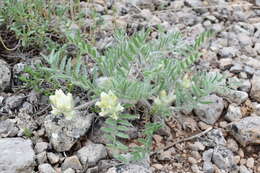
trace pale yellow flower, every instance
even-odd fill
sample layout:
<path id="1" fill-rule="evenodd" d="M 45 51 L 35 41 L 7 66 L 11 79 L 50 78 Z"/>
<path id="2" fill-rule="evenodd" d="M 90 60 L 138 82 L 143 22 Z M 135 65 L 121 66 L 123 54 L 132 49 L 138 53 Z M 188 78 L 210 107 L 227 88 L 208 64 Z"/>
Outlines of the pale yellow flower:
<path id="1" fill-rule="evenodd" d="M 175 100 L 175 94 L 174 96 L 171 92 L 171 94 L 166 94 L 168 93 L 164 90 L 162 90 L 161 92 L 160 90 L 159 96 L 154 99 L 154 103 L 157 105 L 168 105 Z"/>
<path id="2" fill-rule="evenodd" d="M 124 109 L 118 101 L 118 99 L 115 94 L 111 91 L 109 91 L 108 94 L 104 92 L 102 92 L 100 97 L 100 101 L 96 103 L 96 107 L 97 106 L 101 108 L 100 116 L 109 116 L 114 119 L 118 119 L 118 113 L 122 112 Z"/>
<path id="3" fill-rule="evenodd" d="M 55 91 L 55 95 L 50 96 L 49 98 L 51 103 L 52 109 L 51 113 L 54 115 L 63 114 L 67 118 L 65 119 L 69 119 L 69 120 L 73 118 L 75 114 L 74 107 L 74 103 L 73 98 L 71 93 L 68 93 L 67 95 L 60 89 Z"/>

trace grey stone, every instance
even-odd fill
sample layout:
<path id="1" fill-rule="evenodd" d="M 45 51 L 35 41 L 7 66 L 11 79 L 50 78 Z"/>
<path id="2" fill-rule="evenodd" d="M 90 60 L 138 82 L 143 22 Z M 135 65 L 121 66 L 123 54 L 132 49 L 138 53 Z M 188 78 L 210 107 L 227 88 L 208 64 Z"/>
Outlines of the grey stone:
<path id="1" fill-rule="evenodd" d="M 247 159 L 246 166 L 249 168 L 253 169 L 255 161 L 254 158 L 251 157 Z"/>
<path id="2" fill-rule="evenodd" d="M 38 164 L 42 164 L 47 162 L 47 157 L 46 152 L 42 152 L 36 155 L 36 159 L 38 163 Z"/>
<path id="3" fill-rule="evenodd" d="M 234 103 L 238 105 L 242 104 L 244 102 L 248 99 L 248 94 L 246 92 L 234 90 L 232 89 L 231 89 L 227 90 L 227 91 L 223 93 L 219 93 L 217 94 L 223 97 L 229 101 L 229 102 Z"/>
<path id="4" fill-rule="evenodd" d="M 255 0 L 255 4 L 259 6 L 260 6 L 260 0 Z"/>
<path id="5" fill-rule="evenodd" d="M 205 147 L 201 142 L 196 142 L 190 145 L 189 146 L 190 149 L 194 151 L 204 151 Z"/>
<path id="6" fill-rule="evenodd" d="M 51 164 L 55 164 L 59 162 L 59 156 L 56 154 L 49 152 L 48 154 L 47 152 L 47 157 L 49 161 Z"/>
<path id="7" fill-rule="evenodd" d="M 93 114 L 84 115 L 84 113 L 80 113 L 78 112 L 73 119 L 69 120 L 68 120 L 61 116 L 48 115 L 45 121 L 44 122 L 44 126 L 46 130 L 46 133 L 52 145 L 55 150 L 61 152 L 70 150 L 70 149 L 76 142 L 81 136 L 85 134 L 91 125 L 93 118 Z"/>
<path id="8" fill-rule="evenodd" d="M 260 54 L 260 41 L 259 43 L 255 43 L 255 44 L 254 48 L 257 53 Z"/>
<path id="9" fill-rule="evenodd" d="M 140 165 L 132 164 L 128 164 L 126 165 L 122 165 L 115 167 L 110 168 L 106 173 L 152 173 L 151 169 L 144 167 Z"/>
<path id="10" fill-rule="evenodd" d="M 219 51 L 219 55 L 224 58 L 231 58 L 235 57 L 238 51 L 236 48 L 232 47 L 225 47 Z"/>
<path id="11" fill-rule="evenodd" d="M 56 173 L 56 172 L 52 167 L 50 164 L 46 163 L 44 164 L 42 164 L 38 166 L 39 173 Z"/>
<path id="12" fill-rule="evenodd" d="M 96 144 L 89 142 L 86 145 L 77 152 L 77 156 L 78 156 L 81 162 L 81 163 L 86 164 L 90 166 L 94 166 L 99 160 L 103 159 L 107 156 L 107 152 L 105 147 L 101 144 Z"/>
<path id="13" fill-rule="evenodd" d="M 203 152 L 203 154 L 202 159 L 206 162 L 211 162 L 214 150 L 212 149 L 210 149 Z"/>
<path id="14" fill-rule="evenodd" d="M 0 139 L 0 149 L 1 153 L 0 158 L 0 172 L 3 173 L 26 173 L 33 172 L 35 162 L 34 160 L 35 156 L 34 152 L 32 148 L 32 143 L 30 140 L 26 140 L 21 138 L 2 138 L 4 139 Z"/>
<path id="15" fill-rule="evenodd" d="M 225 145 L 226 143 L 226 141 L 221 130 L 222 129 L 217 128 L 219 129 L 214 129 L 209 132 L 208 133 L 206 137 L 207 137 L 206 143 L 204 143 L 208 146 L 210 146 L 214 147 L 216 145 Z"/>
<path id="16" fill-rule="evenodd" d="M 1 68 L 0 73 L 0 91 L 2 91 L 8 88 L 6 87 L 9 87 L 11 78 L 11 73 L 7 63 L 4 61 L 0 59 L 0 70 Z"/>
<path id="17" fill-rule="evenodd" d="M 201 104 L 196 108 L 194 110 L 195 113 L 200 119 L 201 120 L 208 124 L 213 124 L 218 120 L 221 115 L 224 108 L 224 104 L 223 99 L 215 95 L 211 95 L 203 98 L 204 101 L 208 101 L 213 103 L 207 104 Z"/>
<path id="18" fill-rule="evenodd" d="M 212 162 L 208 161 L 204 161 L 203 166 L 203 172 L 206 173 L 214 173 L 214 168 Z"/>
<path id="19" fill-rule="evenodd" d="M 119 163 L 114 160 L 100 160 L 98 163 L 99 171 L 101 172 L 105 172 L 110 168 L 118 164 Z"/>
<path id="20" fill-rule="evenodd" d="M 18 128 L 14 126 L 16 125 L 9 119 L 5 120 L 1 120 L 0 123 L 0 137 L 9 137 L 7 136 L 11 137 L 16 136 L 18 133 Z"/>
<path id="21" fill-rule="evenodd" d="M 65 170 L 69 168 L 71 168 L 77 170 L 81 170 L 83 168 L 77 156 L 70 156 L 72 157 L 67 157 L 62 165 L 62 169 Z"/>
<path id="22" fill-rule="evenodd" d="M 32 104 L 27 102 L 25 102 L 21 105 L 23 106 L 19 109 L 19 112 L 23 112 L 28 114 L 32 114 L 34 112 L 34 108 Z"/>
<path id="23" fill-rule="evenodd" d="M 249 80 L 245 79 L 246 80 L 240 80 L 241 82 L 241 84 L 238 89 L 245 92 L 249 92 L 251 88 L 251 82 Z"/>
<path id="24" fill-rule="evenodd" d="M 238 152 L 239 148 L 239 147 L 237 143 L 234 139 L 230 138 L 227 140 L 227 148 L 228 148 L 233 152 Z"/>
<path id="25" fill-rule="evenodd" d="M 67 169 L 62 173 L 75 173 L 75 171 L 71 168 L 69 168 Z"/>
<path id="26" fill-rule="evenodd" d="M 252 79 L 251 81 L 252 85 L 251 91 L 250 94 L 251 98 L 255 99 L 256 101 L 260 102 L 260 74 L 255 74 Z"/>
<path id="27" fill-rule="evenodd" d="M 48 143 L 46 142 L 38 142 L 37 144 L 36 142 L 35 149 L 36 153 L 40 153 L 47 150 L 48 146 Z"/>
<path id="28" fill-rule="evenodd" d="M 196 8 L 199 7 L 203 7 L 204 5 L 202 1 L 200 0 L 185 0 L 184 4 L 189 7 L 193 8 L 196 12 L 203 13 L 207 12 L 207 9 L 205 8 Z"/>
<path id="29" fill-rule="evenodd" d="M 225 70 L 229 69 L 233 64 L 233 60 L 230 58 L 223 58 L 219 60 L 219 63 L 220 69 Z"/>
<path id="30" fill-rule="evenodd" d="M 242 47 L 250 45 L 252 45 L 253 42 L 252 41 L 251 37 L 250 37 L 246 34 L 242 33 L 237 36 L 237 37 L 240 43 L 241 48 Z"/>
<path id="31" fill-rule="evenodd" d="M 260 61 L 258 59 L 250 57 L 245 56 L 241 56 L 240 58 L 242 62 L 246 65 L 251 67 L 256 70 L 260 70 Z"/>
<path id="32" fill-rule="evenodd" d="M 237 63 L 235 63 L 230 69 L 229 71 L 233 73 L 236 73 L 243 72 L 243 66 L 241 64 Z"/>
<path id="33" fill-rule="evenodd" d="M 231 151 L 228 149 L 222 146 L 216 146 L 214 149 L 213 155 L 212 158 L 213 163 L 218 166 L 218 168 L 231 171 L 234 166 L 234 160 L 232 151 Z"/>
<path id="34" fill-rule="evenodd" d="M 99 172 L 99 168 L 96 166 L 94 167 L 88 168 L 86 173 L 98 173 Z"/>
<path id="35" fill-rule="evenodd" d="M 248 169 L 243 165 L 242 164 L 239 168 L 239 173 L 251 173 L 253 172 L 248 170 L 250 169 Z"/>
<path id="36" fill-rule="evenodd" d="M 234 122 L 228 125 L 227 128 L 233 137 L 243 146 L 245 146 L 249 144 L 260 144 L 260 138 L 259 140 L 260 132 L 260 117 L 258 116 L 251 116 L 241 119 L 240 121 Z"/>
<path id="37" fill-rule="evenodd" d="M 239 106 L 233 105 L 235 104 L 230 104 L 228 108 L 227 113 L 225 115 L 225 119 L 230 122 L 238 120 L 242 118 L 242 113 Z"/>
<path id="38" fill-rule="evenodd" d="M 247 74 L 252 75 L 256 72 L 255 71 L 252 67 L 248 66 L 246 66 L 245 65 L 244 70 Z"/>
<path id="39" fill-rule="evenodd" d="M 14 109 L 22 105 L 22 103 L 25 99 L 27 97 L 23 94 L 18 94 L 20 95 L 14 95 L 6 98 L 5 102 L 5 106 L 10 109 Z"/>

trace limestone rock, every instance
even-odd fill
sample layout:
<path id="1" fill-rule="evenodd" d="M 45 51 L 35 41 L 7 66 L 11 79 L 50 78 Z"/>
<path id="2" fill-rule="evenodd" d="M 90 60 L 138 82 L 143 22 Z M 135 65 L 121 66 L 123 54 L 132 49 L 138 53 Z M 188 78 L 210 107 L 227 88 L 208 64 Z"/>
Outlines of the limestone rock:
<path id="1" fill-rule="evenodd" d="M 70 150 L 70 149 L 81 136 L 85 134 L 91 125 L 93 119 L 93 115 L 91 114 L 85 115 L 82 113 L 78 113 L 72 120 L 68 120 L 61 116 L 48 115 L 44 123 L 44 126 L 46 130 L 47 135 L 52 145 L 56 151 L 61 152 Z"/>
<path id="2" fill-rule="evenodd" d="M 34 162 L 35 156 L 35 154 L 32 148 L 32 143 L 30 140 L 26 140 L 22 138 L 2 138 L 4 139 L 0 139 L 0 149 L 1 153 L 0 158 L 0 172 L 3 173 L 26 173 L 33 172 L 35 161 Z"/>
<path id="3" fill-rule="evenodd" d="M 204 99 L 203 100 L 211 102 L 210 104 L 200 104 L 198 108 L 195 108 L 195 114 L 203 121 L 208 124 L 213 124 L 218 120 L 221 115 L 224 108 L 224 104 L 223 99 L 215 95 L 209 95 L 211 96 L 204 97 Z"/>
<path id="4" fill-rule="evenodd" d="M 117 167 L 113 167 L 109 169 L 106 173 L 152 173 L 152 171 L 148 168 L 144 167 L 140 165 L 133 164 L 130 164 L 126 165 L 122 165 Z"/>
<path id="5" fill-rule="evenodd" d="M 10 82 L 11 78 L 11 73 L 9 68 L 6 62 L 0 59 L 0 70 L 1 68 L 0 73 L 0 91 L 2 91 L 6 89 L 8 87 L 9 87 Z"/>
<path id="6" fill-rule="evenodd" d="M 241 119 L 240 121 L 234 122 L 228 125 L 227 128 L 237 141 L 243 146 L 245 146 L 249 144 L 260 144 L 260 117 L 258 116 L 252 116 Z"/>
<path id="7" fill-rule="evenodd" d="M 251 81 L 252 85 L 251 91 L 250 94 L 251 98 L 255 99 L 256 101 L 260 102 L 260 74 L 255 74 L 252 79 Z"/>
<path id="8" fill-rule="evenodd" d="M 89 142 L 86 145 L 77 152 L 77 156 L 78 156 L 81 162 L 81 163 L 85 163 L 90 166 L 92 166 L 96 164 L 99 160 L 105 158 L 107 156 L 107 152 L 105 147 L 101 144 L 96 144 Z"/>

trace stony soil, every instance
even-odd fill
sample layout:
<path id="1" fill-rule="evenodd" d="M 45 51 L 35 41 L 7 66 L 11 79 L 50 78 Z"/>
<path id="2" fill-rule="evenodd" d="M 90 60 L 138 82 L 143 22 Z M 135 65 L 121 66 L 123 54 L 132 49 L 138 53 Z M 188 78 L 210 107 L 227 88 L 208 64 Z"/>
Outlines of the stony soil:
<path id="1" fill-rule="evenodd" d="M 111 41 L 113 23 L 131 33 L 148 26 L 154 27 L 158 24 L 162 25 L 169 31 L 180 31 L 189 38 L 193 39 L 200 33 L 208 29 L 212 29 L 218 33 L 202 50 L 203 55 L 198 66 L 202 68 L 206 68 L 213 72 L 218 71 L 225 73 L 234 81 L 240 81 L 241 86 L 235 87 L 229 92 L 212 94 L 204 99 L 211 100 L 212 104 L 200 106 L 191 112 L 176 112 L 176 115 L 166 121 L 167 126 L 154 136 L 153 153 L 146 161 L 125 165 L 118 165 L 116 161 L 112 160 L 109 151 L 104 147 L 105 141 L 101 136 L 99 128 L 103 123 L 99 121 L 94 121 L 94 115 L 79 115 L 76 120 L 69 124 L 63 120 L 58 120 L 49 114 L 50 108 L 47 97 L 34 91 L 23 88 L 18 80 L 18 75 L 24 75 L 23 69 L 27 65 L 32 65 L 41 61 L 38 56 L 24 58 L 25 54 L 12 56 L 0 48 L 0 173 L 29 173 L 33 172 L 48 173 L 62 172 L 67 173 L 83 172 L 92 173 L 146 173 L 150 172 L 167 173 L 214 173 L 260 173 L 260 4 L 258 0 L 251 2 L 240 0 L 120 0 L 93 0 L 94 7 L 104 18 L 106 24 L 101 28 L 99 41 L 95 44 L 100 50 L 104 49 Z M 137 129 L 131 130 L 132 144 L 138 135 Z M 112 17 L 111 7 L 118 9 L 119 13 Z M 82 8 L 85 8 L 87 14 L 86 2 L 82 2 Z M 91 20 L 86 20 L 86 27 L 91 24 Z M 167 147 L 162 151 L 154 152 L 163 147 Z M 156 30 L 153 35 L 156 37 Z"/>

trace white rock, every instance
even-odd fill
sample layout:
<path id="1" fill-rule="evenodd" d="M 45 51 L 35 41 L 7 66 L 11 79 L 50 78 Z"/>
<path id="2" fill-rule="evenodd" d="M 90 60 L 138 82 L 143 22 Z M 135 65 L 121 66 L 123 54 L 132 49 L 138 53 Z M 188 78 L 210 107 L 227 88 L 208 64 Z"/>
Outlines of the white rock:
<path id="1" fill-rule="evenodd" d="M 250 94 L 251 98 L 255 99 L 256 101 L 260 102 L 260 74 L 255 74 L 252 79 L 251 81 L 252 85 L 251 91 Z"/>
<path id="2" fill-rule="evenodd" d="M 1 68 L 0 73 L 0 91 L 2 91 L 6 89 L 8 87 L 9 87 L 11 76 L 11 72 L 6 62 L 0 59 L 0 70 Z"/>
<path id="3" fill-rule="evenodd" d="M 206 101 L 213 102 L 209 104 L 201 104 L 196 108 L 194 110 L 195 113 L 200 119 L 201 120 L 208 124 L 213 124 L 218 120 L 221 115 L 224 108 L 224 104 L 223 99 L 215 95 L 209 95 L 211 96 L 204 97 L 203 100 Z"/>
<path id="4" fill-rule="evenodd" d="M 90 166 L 94 166 L 99 160 L 105 158 L 107 156 L 107 152 L 105 147 L 101 144 L 94 144 L 90 142 L 89 141 L 86 145 L 77 152 L 77 156 L 78 156 L 81 162 L 81 163 L 85 163 Z"/>
<path id="5" fill-rule="evenodd" d="M 0 149 L 1 153 L 0 158 L 0 172 L 3 173 L 18 173 L 33 172 L 35 162 L 34 157 L 35 159 L 35 154 L 33 149 L 32 148 L 32 143 L 30 140 L 26 140 L 22 138 L 2 138 L 4 139 L 0 139 Z"/>

